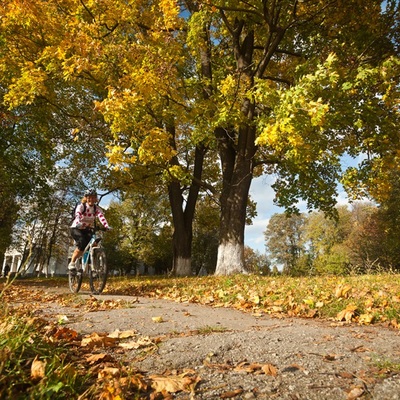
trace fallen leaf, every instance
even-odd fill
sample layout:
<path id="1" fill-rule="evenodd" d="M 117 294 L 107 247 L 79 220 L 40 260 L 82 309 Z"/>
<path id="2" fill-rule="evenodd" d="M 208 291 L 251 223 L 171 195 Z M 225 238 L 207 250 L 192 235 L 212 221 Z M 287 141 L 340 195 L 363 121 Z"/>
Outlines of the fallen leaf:
<path id="1" fill-rule="evenodd" d="M 260 299 L 259 295 L 254 295 L 250 300 L 255 304 L 257 305 L 260 304 Z"/>
<path id="2" fill-rule="evenodd" d="M 101 353 L 103 354 L 91 354 L 86 356 L 86 361 L 92 364 L 93 364 L 99 361 L 105 361 L 110 359 L 110 356 L 107 354 Z"/>
<path id="3" fill-rule="evenodd" d="M 365 302 L 365 305 L 366 309 L 371 310 L 374 304 L 374 300 L 372 298 L 368 298 Z"/>
<path id="4" fill-rule="evenodd" d="M 118 329 L 116 329 L 116 330 L 108 335 L 108 337 L 118 339 L 123 339 L 132 337 L 136 336 L 137 332 L 136 330 L 131 330 L 121 331 Z"/>
<path id="5" fill-rule="evenodd" d="M 339 377 L 346 379 L 352 379 L 354 378 L 354 374 L 347 372 L 343 371 L 336 374 Z"/>
<path id="6" fill-rule="evenodd" d="M 152 317 L 153 322 L 157 323 L 161 323 L 164 322 L 163 318 L 160 316 L 155 316 L 157 317 Z"/>
<path id="7" fill-rule="evenodd" d="M 152 340 L 148 337 L 142 337 L 137 340 L 138 341 L 133 341 L 122 343 L 119 344 L 119 346 L 129 350 L 130 349 L 136 349 L 146 347 L 152 347 L 156 345 L 153 340 Z"/>
<path id="8" fill-rule="evenodd" d="M 271 364 L 264 364 L 262 367 L 262 371 L 266 374 L 264 375 L 275 376 L 273 377 L 277 376 L 278 371 L 276 367 Z"/>
<path id="9" fill-rule="evenodd" d="M 130 382 L 134 385 L 140 390 L 146 390 L 148 389 L 148 385 L 146 381 L 144 380 L 143 375 L 139 374 L 136 374 L 130 377 Z"/>
<path id="10" fill-rule="evenodd" d="M 54 338 L 58 339 L 67 340 L 71 341 L 77 339 L 79 335 L 76 331 L 66 327 L 62 327 L 64 328 L 57 329 L 57 330 L 53 335 Z"/>
<path id="11" fill-rule="evenodd" d="M 341 321 L 346 320 L 346 322 L 351 322 L 352 319 L 355 315 L 357 308 L 357 306 L 349 304 L 344 310 L 343 310 L 338 313 L 336 318 L 337 318 L 338 321 Z"/>
<path id="12" fill-rule="evenodd" d="M 110 377 L 115 377 L 120 375 L 120 369 L 115 367 L 105 367 L 103 370 L 99 371 L 98 375 L 98 379 L 102 379 Z"/>
<path id="13" fill-rule="evenodd" d="M 361 314 L 359 318 L 359 323 L 361 324 L 368 325 L 372 323 L 374 319 L 374 315 L 370 314 Z"/>
<path id="14" fill-rule="evenodd" d="M 240 363 L 234 368 L 234 371 L 240 372 L 255 373 L 263 373 L 267 375 L 273 376 L 277 376 L 277 371 L 276 367 L 271 364 L 249 363 L 245 361 Z"/>
<path id="15" fill-rule="evenodd" d="M 104 334 L 105 335 L 100 335 L 97 333 L 92 333 L 91 335 L 82 339 L 81 344 L 82 347 L 91 347 L 89 348 L 98 347 L 112 347 L 115 345 L 116 339 L 112 338 L 109 337 Z"/>
<path id="16" fill-rule="evenodd" d="M 150 375 L 152 376 L 148 377 L 152 380 L 151 385 L 153 389 L 157 392 L 161 392 L 165 391 L 169 393 L 175 393 L 181 391 L 189 392 L 193 392 L 195 387 L 200 380 L 200 378 L 196 376 L 190 376 L 185 373 L 182 374 L 177 376 Z"/>
<path id="17" fill-rule="evenodd" d="M 349 285 L 345 285 L 339 284 L 335 291 L 335 296 L 338 298 L 347 298 L 349 295 L 350 290 L 351 292 L 352 287 Z"/>
<path id="18" fill-rule="evenodd" d="M 364 390 L 363 389 L 359 387 L 355 387 L 349 392 L 347 396 L 347 400 L 351 400 L 356 399 L 360 397 L 364 394 Z"/>
<path id="19" fill-rule="evenodd" d="M 396 318 L 392 319 L 389 323 L 389 326 L 391 326 L 397 329 L 399 329 L 400 328 L 400 324 L 398 323 Z"/>
<path id="20" fill-rule="evenodd" d="M 47 362 L 38 360 L 38 356 L 36 356 L 36 357 L 32 363 L 31 370 L 31 378 L 35 380 L 39 380 L 45 377 L 45 371 L 46 363 Z"/>
<path id="21" fill-rule="evenodd" d="M 240 363 L 234 368 L 234 371 L 241 372 L 253 373 L 254 372 L 261 369 L 261 365 L 256 363 L 249 363 L 245 361 Z"/>
<path id="22" fill-rule="evenodd" d="M 243 389 L 237 389 L 235 390 L 226 392 L 221 394 L 220 397 L 222 399 L 226 399 L 235 397 L 243 393 Z"/>

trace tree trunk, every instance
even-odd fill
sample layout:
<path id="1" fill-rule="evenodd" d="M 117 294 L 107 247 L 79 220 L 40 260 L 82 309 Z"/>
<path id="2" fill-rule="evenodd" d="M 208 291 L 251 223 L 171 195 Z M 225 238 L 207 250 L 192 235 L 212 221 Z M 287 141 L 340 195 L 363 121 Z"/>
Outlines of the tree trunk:
<path id="1" fill-rule="evenodd" d="M 173 273 L 178 276 L 192 276 L 191 261 L 193 230 L 193 221 L 199 192 L 203 169 L 204 158 L 207 151 L 206 147 L 200 143 L 196 147 L 193 174 L 193 179 L 191 183 L 186 201 L 186 206 L 183 210 L 183 203 L 184 201 L 181 186 L 179 182 L 173 181 L 169 186 L 169 195 L 174 225 L 173 244 Z M 212 75 L 211 70 L 211 53 L 209 40 L 205 26 L 203 38 L 206 45 L 201 51 L 201 66 L 202 75 L 211 80 Z M 171 145 L 176 150 L 175 135 L 175 128 L 172 123 L 168 128 L 171 135 Z M 208 100 L 210 93 L 210 87 L 203 89 L 203 97 Z M 178 157 L 174 157 L 171 161 L 174 165 L 179 165 Z M 198 9 L 195 4 L 190 5 Z"/>
<path id="2" fill-rule="evenodd" d="M 192 275 L 191 266 L 192 231 L 192 224 L 193 216 L 189 215 L 187 207 L 184 211 L 183 204 L 183 199 L 181 186 L 179 181 L 174 180 L 168 185 L 170 205 L 172 212 L 174 230 L 173 235 L 173 260 L 172 271 L 174 275 L 181 276 L 188 276 Z"/>
<path id="3" fill-rule="evenodd" d="M 199 183 L 202 175 L 204 158 L 207 149 L 200 145 L 195 149 L 195 155 L 193 175 L 194 178 L 191 183 L 187 197 L 183 199 L 183 190 L 179 181 L 175 180 L 171 181 L 168 187 L 170 204 L 172 213 L 174 229 L 173 238 L 173 274 L 177 276 L 189 276 L 193 275 L 191 267 L 192 240 L 193 234 L 193 221 L 195 213 L 195 208 L 200 187 Z M 175 157 L 172 162 L 177 164 L 179 160 Z M 185 199 L 185 208 L 183 206 Z"/>
<path id="4" fill-rule="evenodd" d="M 244 261 L 244 234 L 246 218 L 246 210 L 249 191 L 252 179 L 253 158 L 255 151 L 254 138 L 255 140 L 255 130 L 251 127 L 247 126 L 242 128 L 239 132 L 237 141 L 234 140 L 236 133 L 222 129 L 218 129 L 216 133 L 218 138 L 220 155 L 222 164 L 223 184 L 221 199 L 220 237 L 216 270 L 215 275 L 227 275 L 246 272 Z"/>

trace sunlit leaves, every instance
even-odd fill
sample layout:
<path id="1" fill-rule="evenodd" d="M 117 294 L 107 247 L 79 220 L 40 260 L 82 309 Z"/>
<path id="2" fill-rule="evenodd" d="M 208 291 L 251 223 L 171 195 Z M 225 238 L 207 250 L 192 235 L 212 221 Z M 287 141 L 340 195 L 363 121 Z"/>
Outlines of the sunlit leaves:
<path id="1" fill-rule="evenodd" d="M 178 4 L 173 0 L 161 0 L 159 3 L 160 12 L 161 12 L 163 26 L 167 29 L 176 29 L 180 25 L 179 14 L 180 12 Z"/>
<path id="2" fill-rule="evenodd" d="M 159 164 L 163 164 L 171 160 L 172 157 L 176 155 L 176 151 L 170 145 L 170 136 L 164 129 L 153 128 L 148 134 L 148 135 L 142 143 L 138 151 L 139 159 L 145 164 L 150 163 Z"/>
<path id="3" fill-rule="evenodd" d="M 314 74 L 310 73 L 301 78 L 298 83 L 291 88 L 278 90 L 278 95 L 275 99 L 273 117 L 260 119 L 260 124 L 263 128 L 257 140 L 258 145 L 267 145 L 279 152 L 283 152 L 297 162 L 310 162 L 326 157 L 328 135 L 323 134 L 322 129 L 325 124 L 326 115 L 330 109 L 328 99 L 323 100 L 321 96 L 323 90 L 335 90 L 338 78 L 338 74 L 335 68 L 336 58 L 331 54 L 323 65 L 319 65 Z M 271 97 L 269 93 L 255 90 L 255 97 L 262 101 Z"/>
<path id="4" fill-rule="evenodd" d="M 176 1 L 164 0 L 150 6 L 138 3 L 130 5 L 120 2 L 108 2 L 88 1 L 84 3 L 63 0 L 59 5 L 46 2 L 27 2 L 10 1 L 3 4 L 5 17 L 1 20 L 5 34 L 4 39 L 5 49 L 24 48 L 22 58 L 21 51 L 4 51 L 0 64 L 14 76 L 5 99 L 8 106 L 13 107 L 34 102 L 40 97 L 52 97 L 53 81 L 58 79 L 73 85 L 84 85 L 87 90 L 95 90 L 102 95 L 96 99 L 96 110 L 103 113 L 117 141 L 140 143 L 150 132 L 150 137 L 143 147 L 142 154 L 145 163 L 172 158 L 169 153 L 162 157 L 164 143 L 155 146 L 153 137 L 159 124 L 153 116 L 165 107 L 165 95 L 172 95 L 175 85 L 170 79 L 175 79 L 176 68 L 181 61 L 181 51 L 172 37 L 172 31 L 180 28 L 182 20 Z M 120 149 L 110 149 L 110 162 L 119 164 L 122 158 Z M 124 158 L 125 163 L 136 163 L 138 158 Z M 151 155 L 152 146 L 156 147 Z M 107 87 L 109 95 L 105 96 Z"/>
<path id="5" fill-rule="evenodd" d="M 37 96 L 45 95 L 46 91 L 44 83 L 46 79 L 46 74 L 38 68 L 33 67 L 32 63 L 28 63 L 21 71 L 21 77 L 9 86 L 9 91 L 4 97 L 4 101 L 10 108 L 14 108 L 20 105 L 31 104 Z"/>
<path id="6" fill-rule="evenodd" d="M 344 278 L 329 276 L 318 278 L 261 277 L 257 276 L 237 276 L 230 278 L 205 277 L 192 279 L 184 278 L 169 280 L 144 279 L 127 285 L 121 284 L 113 289 L 120 292 L 128 293 L 132 290 L 135 294 L 140 293 L 179 302 L 191 302 L 205 304 L 215 307 L 231 307 L 258 315 L 267 314 L 274 317 L 282 318 L 286 316 L 329 319 L 335 323 L 349 323 L 370 324 L 383 322 L 393 327 L 398 327 L 400 322 L 398 318 L 400 305 L 399 286 L 394 275 L 367 275 L 362 277 Z M 393 318 L 394 313 L 398 316 Z"/>

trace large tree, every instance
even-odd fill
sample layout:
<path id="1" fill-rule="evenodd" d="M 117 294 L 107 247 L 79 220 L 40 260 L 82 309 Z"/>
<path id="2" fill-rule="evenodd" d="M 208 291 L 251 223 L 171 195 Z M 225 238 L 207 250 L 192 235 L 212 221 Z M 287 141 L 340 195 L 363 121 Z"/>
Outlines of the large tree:
<path id="1" fill-rule="evenodd" d="M 70 129 L 79 150 L 82 146 L 103 134 L 103 139 L 108 145 L 110 163 L 121 169 L 119 188 L 149 177 L 159 176 L 159 186 L 164 184 L 169 196 L 174 225 L 174 269 L 178 275 L 188 275 L 192 272 L 190 264 L 193 221 L 197 199 L 202 184 L 203 164 L 209 145 L 203 137 L 192 138 L 194 111 L 191 105 L 197 97 L 204 97 L 190 81 L 190 73 L 193 63 L 185 45 L 184 19 L 179 17 L 179 5 L 174 1 L 153 2 L 95 1 L 50 1 L 8 0 L 2 3 L 3 31 L 6 43 L 2 65 L 12 65 L 14 84 L 9 85 L 5 102 L 12 107 L 44 99 L 45 103 L 61 107 L 70 101 L 74 105 L 84 106 L 91 101 L 91 108 L 68 113 L 76 118 Z M 7 48 L 23 48 L 27 53 L 16 52 L 9 58 L 6 53 Z M 113 134 L 109 138 L 100 117 L 101 112 Z M 95 133 L 87 128 L 88 124 L 99 127 Z M 73 98 L 70 94 L 80 91 L 81 98 Z M 56 101 L 57 93 L 63 98 L 60 103 Z"/>
<path id="2" fill-rule="evenodd" d="M 392 93 L 398 89 L 397 60 L 392 58 L 396 52 L 393 36 L 398 16 L 398 3 L 387 1 L 385 10 L 379 1 L 308 1 L 304 2 L 281 0 L 277 1 L 211 1 L 204 3 L 197 13 L 192 15 L 192 30 L 197 33 L 197 48 L 212 48 L 208 53 L 213 70 L 205 84 L 213 90 L 208 106 L 208 127 L 212 130 L 218 146 L 222 167 L 222 178 L 220 240 L 216 274 L 226 274 L 244 271 L 243 249 L 246 206 L 250 184 L 260 165 L 264 165 L 266 173 L 277 173 L 277 180 L 274 186 L 277 194 L 277 204 L 293 209 L 298 198 L 307 200 L 309 206 L 329 211 L 335 203 L 336 183 L 341 174 L 340 156 L 347 151 L 353 154 L 365 150 L 367 138 L 377 138 L 384 131 L 395 138 L 389 147 L 396 148 L 398 141 L 394 123 L 398 120 L 398 109 Z M 374 114 L 375 108 L 387 117 L 384 121 Z M 208 35 L 203 35 L 203 26 L 208 26 Z M 203 52 L 197 58 L 202 61 Z"/>
<path id="3" fill-rule="evenodd" d="M 394 126 L 398 119 L 398 61 L 394 57 L 398 38 L 396 33 L 397 1 L 387 1 L 384 8 L 378 0 L 358 1 L 283 0 L 241 1 L 128 1 L 64 0 L 54 1 L 8 0 L 2 2 L 2 69 L 11 71 L 12 81 L 7 82 L 6 104 L 12 108 L 41 101 L 56 108 L 70 103 L 71 130 L 78 143 L 87 143 L 101 136 L 108 141 L 110 163 L 117 164 L 135 184 L 139 164 L 141 175 L 161 176 L 167 186 L 174 223 L 174 263 L 178 274 L 189 274 L 190 268 L 192 225 L 197 199 L 201 188 L 209 188 L 204 177 L 215 177 L 215 172 L 204 174 L 204 166 L 210 164 L 214 168 L 215 160 L 205 158 L 208 153 L 218 149 L 222 172 L 220 235 L 216 274 L 244 272 L 244 231 L 249 190 L 253 176 L 263 172 L 276 174 L 277 203 L 291 209 L 298 198 L 308 199 L 308 206 L 328 210 L 334 205 L 336 180 L 341 176 L 340 155 L 347 151 L 353 155 L 374 148 L 374 159 L 385 160 L 368 164 L 364 174 L 387 168 L 399 143 Z M 346 177 L 349 187 L 360 176 L 353 172 Z M 382 134 L 388 137 L 383 146 L 379 140 Z M 108 137 L 108 126 L 113 138 Z"/>

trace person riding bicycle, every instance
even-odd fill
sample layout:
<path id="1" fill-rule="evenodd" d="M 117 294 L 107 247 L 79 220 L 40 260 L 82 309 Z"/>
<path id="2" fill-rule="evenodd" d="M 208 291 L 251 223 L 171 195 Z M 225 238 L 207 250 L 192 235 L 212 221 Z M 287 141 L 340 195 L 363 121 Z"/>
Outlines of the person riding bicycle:
<path id="1" fill-rule="evenodd" d="M 84 194 L 84 196 L 80 204 L 75 208 L 75 217 L 70 228 L 71 235 L 75 241 L 77 246 L 72 255 L 71 261 L 68 266 L 68 270 L 76 270 L 75 261 L 83 255 L 84 250 L 91 239 L 96 217 L 97 217 L 106 230 L 109 230 L 110 228 L 101 208 L 96 204 L 98 200 L 96 189 L 88 189 Z"/>

